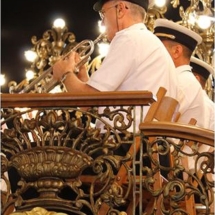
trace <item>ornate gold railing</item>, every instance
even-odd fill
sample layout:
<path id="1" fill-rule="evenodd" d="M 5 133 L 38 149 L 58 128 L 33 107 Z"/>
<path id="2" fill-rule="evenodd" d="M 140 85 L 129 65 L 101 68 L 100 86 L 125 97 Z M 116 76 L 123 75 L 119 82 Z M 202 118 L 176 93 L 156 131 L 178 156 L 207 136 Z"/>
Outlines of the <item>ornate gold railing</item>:
<path id="1" fill-rule="evenodd" d="M 149 214 L 154 213 L 159 209 L 164 214 L 187 214 L 191 215 L 200 214 L 213 214 L 214 212 L 214 164 L 214 132 L 206 129 L 203 129 L 193 125 L 186 125 L 177 123 L 163 122 L 152 122 L 148 123 L 141 123 L 140 128 L 142 135 L 142 144 L 146 146 L 146 150 L 143 152 L 142 156 L 149 159 L 151 163 L 151 169 L 143 165 L 142 173 L 146 176 L 143 182 L 143 187 L 152 195 L 154 206 Z M 166 178 L 160 182 L 161 184 L 158 183 L 160 177 L 164 176 Z"/>
<path id="2" fill-rule="evenodd" d="M 156 214 L 161 211 L 165 214 L 193 214 L 186 210 L 187 200 L 196 197 L 200 199 L 198 203 L 204 206 L 205 214 L 209 214 L 212 209 L 214 183 L 210 176 L 214 176 L 213 149 L 213 132 L 196 127 L 175 124 L 166 125 L 163 121 L 157 124 L 147 123 L 139 124 L 143 118 L 145 110 L 155 99 L 151 92 L 145 91 L 139 92 L 102 92 L 90 94 L 73 94 L 69 93 L 51 94 L 1 94 L 1 153 L 1 180 L 5 183 L 2 187 L 1 198 L 2 214 L 26 214 L 24 211 L 32 211 L 27 213 L 32 214 L 39 209 L 41 214 L 46 214 L 50 211 L 68 214 L 105 214 L 102 210 L 104 205 L 108 205 L 108 214 Z M 141 146 L 147 145 L 137 151 L 137 155 L 126 153 L 129 147 L 136 144 L 138 138 L 142 142 Z M 184 166 L 185 158 L 193 158 L 197 158 L 194 167 L 194 171 Z M 167 167 L 158 158 L 167 155 L 171 158 Z M 116 177 L 118 170 L 124 165 L 125 172 L 122 178 Z M 209 151 L 199 152 L 200 144 L 211 147 Z M 158 174 L 162 181 L 162 186 L 155 186 Z M 189 150 L 183 153 L 185 143 L 190 143 Z M 100 127 L 95 126 L 95 121 L 99 123 Z M 204 171 L 203 177 L 200 170 Z M 128 164 L 131 160 L 133 165 Z M 97 109 L 103 107 L 102 111 Z"/>
<path id="3" fill-rule="evenodd" d="M 115 191 L 113 181 L 115 171 L 131 157 L 123 155 L 114 155 L 114 151 L 123 144 L 132 144 L 133 139 L 136 134 L 135 127 L 131 126 L 136 124 L 137 118 L 135 112 L 135 106 L 141 106 L 148 105 L 154 101 L 152 93 L 147 92 L 106 92 L 90 94 L 72 94 L 68 93 L 64 94 L 1 94 L 2 109 L 1 113 L 2 121 L 2 127 L 8 127 L 2 130 L 1 139 L 1 150 L 6 156 L 1 156 L 2 164 L 2 179 L 5 181 L 6 188 L 2 195 L 2 208 L 3 214 L 7 214 L 13 204 L 17 211 L 23 211 L 30 210 L 35 207 L 43 207 L 49 210 L 61 211 L 70 214 L 81 214 L 80 211 L 90 214 L 97 214 L 101 203 L 111 198 L 111 204 L 115 205 L 122 204 L 126 193 L 122 195 L 120 186 Z M 16 182 L 15 187 L 11 187 L 11 181 L 15 180 L 14 173 L 19 176 Z M 93 127 L 95 120 L 100 122 L 101 128 Z M 97 111 L 99 106 L 105 107 L 102 112 Z M 79 178 L 90 178 L 86 183 Z M 3 174 L 9 172 L 9 180 Z M 131 188 L 132 182 L 130 177 L 130 184 L 127 194 Z M 85 110 L 78 107 L 90 107 Z M 11 172 L 12 168 L 16 170 L 13 174 Z M 107 122 L 109 119 L 113 124 Z"/>

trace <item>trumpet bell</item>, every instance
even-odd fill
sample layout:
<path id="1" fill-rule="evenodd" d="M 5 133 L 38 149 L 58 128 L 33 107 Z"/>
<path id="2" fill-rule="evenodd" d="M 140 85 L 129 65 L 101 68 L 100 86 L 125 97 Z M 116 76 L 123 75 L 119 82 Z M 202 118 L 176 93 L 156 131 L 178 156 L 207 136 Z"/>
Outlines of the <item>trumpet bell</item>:
<path id="1" fill-rule="evenodd" d="M 52 67 L 51 67 L 41 73 L 38 77 L 34 79 L 26 86 L 22 89 L 19 93 L 47 93 L 54 89 L 57 85 L 59 85 L 63 88 L 62 80 L 58 81 L 56 81 L 53 77 L 53 72 Z M 84 40 L 79 43 L 76 45 L 69 51 L 65 54 L 60 57 L 60 59 L 64 59 L 69 56 L 72 52 L 77 52 L 79 55 L 81 60 L 75 65 L 75 70 L 72 72 L 77 73 L 79 72 L 79 68 L 89 61 L 90 57 L 94 51 L 95 44 L 105 38 L 105 34 L 100 34 L 94 41 L 90 40 Z M 62 78 L 65 79 L 66 75 Z"/>

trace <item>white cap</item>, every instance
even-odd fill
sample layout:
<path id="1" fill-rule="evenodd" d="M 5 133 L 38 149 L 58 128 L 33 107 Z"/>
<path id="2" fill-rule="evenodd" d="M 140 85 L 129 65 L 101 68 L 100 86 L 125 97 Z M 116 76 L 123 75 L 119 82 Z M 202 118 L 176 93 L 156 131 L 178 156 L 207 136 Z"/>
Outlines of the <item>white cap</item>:
<path id="1" fill-rule="evenodd" d="M 190 66 L 192 67 L 192 71 L 198 74 L 207 80 L 210 74 L 214 75 L 214 71 L 213 67 L 208 64 L 202 60 L 199 59 L 193 56 L 192 55 L 190 62 Z"/>
<path id="2" fill-rule="evenodd" d="M 193 31 L 179 24 L 169 20 L 160 18 L 161 19 L 156 19 L 154 24 L 154 34 L 161 39 L 167 39 L 175 41 L 185 46 L 191 50 L 193 52 L 197 45 L 198 45 L 202 42 L 202 38 L 200 35 Z"/>

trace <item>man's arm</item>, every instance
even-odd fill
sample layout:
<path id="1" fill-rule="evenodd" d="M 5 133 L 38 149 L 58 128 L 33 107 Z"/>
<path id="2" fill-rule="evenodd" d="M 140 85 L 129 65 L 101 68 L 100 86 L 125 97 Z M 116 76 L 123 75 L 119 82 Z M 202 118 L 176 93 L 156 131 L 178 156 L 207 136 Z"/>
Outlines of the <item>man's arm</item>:
<path id="1" fill-rule="evenodd" d="M 72 72 L 68 74 L 64 82 L 64 84 L 68 92 L 99 92 L 98 90 L 90 86 L 85 82 L 81 81 L 78 77 L 74 72 Z"/>
<path id="2" fill-rule="evenodd" d="M 68 92 L 98 92 L 98 90 L 88 85 L 87 82 L 89 80 L 89 76 L 85 65 L 82 65 L 79 69 L 78 75 L 74 73 L 75 69 L 75 65 L 80 61 L 80 58 L 77 53 L 73 52 L 67 58 L 60 60 L 54 64 L 53 69 L 53 77 L 60 82 L 65 74 L 65 78 L 63 82 Z"/>

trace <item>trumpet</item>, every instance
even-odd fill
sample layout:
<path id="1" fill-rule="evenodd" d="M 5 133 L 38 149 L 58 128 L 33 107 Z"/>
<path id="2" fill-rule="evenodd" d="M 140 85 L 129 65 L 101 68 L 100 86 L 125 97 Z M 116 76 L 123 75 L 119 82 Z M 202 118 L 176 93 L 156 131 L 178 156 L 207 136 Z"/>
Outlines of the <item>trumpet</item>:
<path id="1" fill-rule="evenodd" d="M 71 52 L 78 52 L 81 59 L 75 66 L 75 68 L 74 73 L 78 73 L 80 67 L 86 63 L 89 59 L 91 54 L 93 53 L 95 45 L 96 44 L 100 41 L 105 38 L 105 34 L 103 33 L 101 33 L 94 41 L 90 40 L 84 40 L 79 43 L 68 52 L 64 55 L 61 56 L 60 59 L 64 59 L 68 56 L 69 56 Z M 53 77 L 53 71 L 52 67 L 50 67 L 42 73 L 39 77 L 35 79 L 29 84 L 23 88 L 20 92 L 21 93 L 28 93 L 32 90 L 33 90 L 36 85 L 42 80 L 44 80 L 49 77 L 51 77 L 49 82 L 42 86 L 42 92 L 45 93 L 46 93 L 50 91 L 55 87 L 61 83 L 63 82 L 63 81 L 66 77 L 67 73 L 65 73 L 60 81 L 55 80 Z"/>

